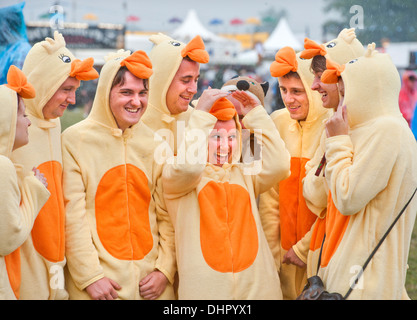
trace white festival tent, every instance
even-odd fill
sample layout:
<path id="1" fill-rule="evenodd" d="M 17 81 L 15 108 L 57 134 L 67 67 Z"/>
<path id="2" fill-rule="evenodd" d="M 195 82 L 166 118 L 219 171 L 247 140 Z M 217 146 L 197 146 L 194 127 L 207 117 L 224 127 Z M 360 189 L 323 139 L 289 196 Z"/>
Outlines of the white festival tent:
<path id="1" fill-rule="evenodd" d="M 274 56 L 277 51 L 285 46 L 289 46 L 293 48 L 297 51 L 303 50 L 303 44 L 299 41 L 291 30 L 287 21 L 286 18 L 282 17 L 279 22 L 273 31 L 268 38 L 263 44 L 266 55 L 270 55 Z"/>
<path id="2" fill-rule="evenodd" d="M 204 26 L 200 21 L 195 10 L 191 8 L 188 12 L 186 17 L 180 26 L 169 35 L 174 39 L 187 43 L 197 35 L 201 36 L 205 44 L 206 49 L 210 55 L 210 63 L 218 63 L 222 64 L 224 63 L 231 64 L 241 50 L 241 45 L 239 41 L 224 38 L 217 35 L 206 28 Z"/>

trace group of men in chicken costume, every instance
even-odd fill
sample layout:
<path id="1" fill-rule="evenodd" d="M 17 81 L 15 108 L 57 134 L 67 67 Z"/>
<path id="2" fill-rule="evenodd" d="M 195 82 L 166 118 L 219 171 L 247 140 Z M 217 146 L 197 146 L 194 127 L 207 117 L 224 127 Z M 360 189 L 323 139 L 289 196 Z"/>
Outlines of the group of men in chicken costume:
<path id="1" fill-rule="evenodd" d="M 13 118 L 17 110 L 16 90 L 1 85 L 0 93 L 7 110 L 1 118 L 1 173 L 10 184 L 2 198 L 2 222 L 0 262 L 0 299 L 94 299 L 87 288 L 101 279 L 109 279 L 118 294 L 107 298 L 144 299 L 138 284 L 151 273 L 158 272 L 166 278 L 166 285 L 155 299 L 295 299 L 301 294 L 308 278 L 318 273 L 328 291 L 344 294 L 351 287 L 352 268 L 362 265 L 417 187 L 417 145 L 398 107 L 399 75 L 389 56 L 377 52 L 371 44 L 366 51 L 352 29 L 344 29 L 335 40 L 320 45 L 306 38 L 304 51 L 297 53 L 289 46 L 279 50 L 271 67 L 271 75 L 279 79 L 296 74 L 307 96 L 308 113 L 304 119 L 293 119 L 285 98 L 286 107 L 269 115 L 255 94 L 208 88 L 192 106 L 176 114 L 170 111 L 167 94 L 184 59 L 198 64 L 210 61 L 203 42 L 198 36 L 186 44 L 162 34 L 152 36 L 153 48 L 148 56 L 142 51 L 133 52 L 122 50 L 108 55 L 101 71 L 91 112 L 86 119 L 61 132 L 59 118 L 47 119 L 41 110 L 66 79 L 91 80 L 98 77 L 91 59 L 77 60 L 66 47 L 64 38 L 58 33 L 35 45 L 27 56 L 23 69 L 37 96 L 22 93 L 32 125 L 29 129 L 29 144 L 12 152 Z M 362 286 L 354 290 L 348 299 L 406 299 L 405 283 L 409 245 L 417 209 L 417 200 L 412 200 L 362 276 Z M 110 95 L 116 76 L 122 67 L 137 78 L 149 81 L 149 97 L 145 112 L 138 122 L 122 130 L 111 108 Z M 232 122 L 236 146 L 224 163 L 210 163 L 209 139 L 217 124 Z M 245 109 L 242 125 L 253 134 L 261 149 L 259 171 L 242 161 L 242 128 L 236 109 L 227 96 L 234 96 Z M 339 84 L 341 104 L 332 109 L 323 108 L 321 95 L 312 88 L 314 80 Z M 318 80 L 311 70 L 311 59 L 317 55 L 326 57 L 327 69 Z M 43 172 L 48 184 L 47 190 L 29 173 L 34 167 Z M 328 132 L 335 121 L 348 127 L 347 134 L 333 135 Z M 52 269 L 58 272 L 65 285 L 54 285 Z M 189 155 L 197 153 L 199 161 Z"/>

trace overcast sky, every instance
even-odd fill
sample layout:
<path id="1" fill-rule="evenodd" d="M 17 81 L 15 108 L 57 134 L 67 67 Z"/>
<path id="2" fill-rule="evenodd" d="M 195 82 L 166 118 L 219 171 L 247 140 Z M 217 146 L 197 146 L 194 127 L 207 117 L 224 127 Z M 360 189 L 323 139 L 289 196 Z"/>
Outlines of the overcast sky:
<path id="1" fill-rule="evenodd" d="M 282 9 L 286 10 L 289 24 L 294 33 L 303 34 L 308 27 L 312 39 L 321 40 L 321 24 L 332 16 L 324 12 L 323 8 L 325 4 L 324 0 L 245 0 L 208 0 L 204 1 L 196 0 L 127 0 L 123 1 L 115 0 L 26 0 L 24 11 L 26 21 L 38 20 L 39 15 L 49 12 L 50 8 L 57 2 L 63 7 L 68 21 L 86 22 L 82 17 L 89 12 L 98 16 L 100 22 L 115 23 L 124 23 L 126 15 L 134 15 L 139 17 L 140 21 L 135 25 L 145 31 L 165 31 L 174 29 L 179 25 L 174 25 L 167 22 L 173 17 L 184 19 L 189 9 L 195 9 L 200 20 L 210 30 L 216 32 L 224 31 L 229 32 L 236 31 L 229 24 L 230 20 L 237 18 L 245 20 L 251 17 L 260 17 L 261 13 L 273 7 L 278 11 Z M 209 21 L 215 18 L 224 20 L 223 31 L 221 26 L 214 27 L 209 25 Z M 0 8 L 21 2 L 17 0 L 0 0 Z M 127 11 L 123 7 L 123 2 L 126 2 Z M 241 30 L 246 30 L 241 26 Z"/>

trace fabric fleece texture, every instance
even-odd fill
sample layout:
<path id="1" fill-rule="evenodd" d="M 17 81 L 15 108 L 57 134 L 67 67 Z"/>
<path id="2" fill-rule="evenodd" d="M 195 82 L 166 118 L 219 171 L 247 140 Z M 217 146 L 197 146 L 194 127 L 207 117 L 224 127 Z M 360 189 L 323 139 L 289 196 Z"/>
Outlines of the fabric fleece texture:
<path id="1" fill-rule="evenodd" d="M 56 31 L 53 38 L 48 38 L 34 45 L 27 55 L 22 70 L 35 88 L 37 96 L 33 99 L 25 99 L 26 111 L 32 124 L 29 128 L 29 143 L 25 146 L 16 150 L 12 155 L 13 161 L 22 164 L 27 171 L 35 167 L 41 171 L 47 179 L 51 196 L 37 217 L 31 235 L 21 248 L 22 254 L 22 277 L 21 298 L 30 300 L 37 299 L 43 300 L 52 299 L 68 299 L 68 294 L 64 288 L 63 275 L 63 269 L 66 263 L 65 254 L 65 219 L 64 204 L 62 194 L 62 176 L 61 135 L 60 118 L 48 120 L 43 117 L 42 109 L 69 75 L 71 71 L 71 62 L 76 59 L 67 48 L 63 36 Z"/>
<path id="2" fill-rule="evenodd" d="M 10 158 L 15 139 L 18 104 L 18 100 L 16 91 L 10 89 L 3 84 L 0 88 L 0 99 L 2 102 L 2 111 L 0 114 L 0 180 L 2 184 L 0 195 L 1 204 L 0 213 L 0 300 L 9 299 L 20 299 L 21 272 L 21 264 L 20 247 L 26 240 L 30 234 L 34 221 L 42 207 L 48 199 L 50 194 L 44 186 L 34 175 L 32 171 L 25 170 L 23 166 L 12 162 Z"/>
<path id="3" fill-rule="evenodd" d="M 389 55 L 378 53 L 372 43 L 363 57 L 346 64 L 345 71 L 341 74 L 345 87 L 345 98 L 344 103 L 347 107 L 348 119 L 350 130 L 349 134 L 327 138 L 325 142 L 327 165 L 325 171 L 325 177 L 330 189 L 330 199 L 326 221 L 326 239 L 323 246 L 320 274 L 328 291 L 345 294 L 355 276 L 376 245 L 409 199 L 417 186 L 417 145 L 413 135 L 399 109 L 398 98 L 401 84 L 399 74 Z M 352 291 L 349 299 L 373 299 L 395 300 L 403 298 L 411 236 L 417 211 L 417 200 L 415 197 L 378 250 L 360 279 L 357 288 Z"/>
<path id="4" fill-rule="evenodd" d="M 141 121 L 123 131 L 119 129 L 110 108 L 109 99 L 112 82 L 124 59 L 130 55 L 129 51 L 120 50 L 109 55 L 102 70 L 91 112 L 86 119 L 66 129 L 62 135 L 63 160 L 64 166 L 63 184 L 66 213 L 66 249 L 69 273 L 65 276 L 70 299 L 91 299 L 84 288 L 103 277 L 107 277 L 117 282 L 123 288 L 118 291 L 119 299 L 143 299 L 139 294 L 139 281 L 156 269 L 164 273 L 170 282 L 159 299 L 174 299 L 172 284 L 175 271 L 175 253 L 173 229 L 169 217 L 155 213 L 159 205 L 155 181 L 162 173 L 162 168 L 154 160 L 154 153 L 156 146 L 153 132 Z"/>
<path id="5" fill-rule="evenodd" d="M 245 127 L 251 129 L 262 128 L 262 132 L 255 130 L 255 136 L 262 145 L 262 161 L 257 163 L 260 167 L 235 162 L 240 158 L 240 151 L 234 154 L 232 164 L 227 163 L 220 167 L 207 163 L 207 138 L 217 119 L 211 114 L 198 110 L 193 110 L 186 132 L 187 139 L 181 146 L 178 156 L 174 161 L 168 161 L 163 170 L 163 185 L 166 204 L 175 229 L 177 262 L 179 275 L 179 283 L 178 294 L 180 299 L 282 299 L 279 276 L 262 227 L 256 201 L 258 195 L 267 190 L 279 181 L 289 176 L 290 157 L 279 134 L 270 118 L 262 106 L 258 106 L 247 114 L 243 120 Z M 193 150 L 199 150 L 201 156 L 198 161 L 187 156 L 194 155 Z M 238 138 L 240 141 L 240 125 L 236 114 L 235 121 L 239 130 Z M 182 150 L 187 157 L 180 155 Z"/>
<path id="6" fill-rule="evenodd" d="M 166 98 L 167 92 L 175 75 L 178 70 L 183 59 L 181 52 L 187 45 L 161 33 L 156 35 L 152 35 L 149 40 L 155 44 L 149 55 L 152 62 L 154 72 L 149 81 L 151 89 L 149 93 L 148 107 L 142 118 L 143 122 L 154 131 L 166 138 L 174 154 L 176 153 L 178 143 L 177 136 L 182 139 L 183 133 L 188 121 L 191 112 L 193 108 L 189 106 L 188 110 L 179 114 L 171 115 L 166 103 Z"/>
<path id="7" fill-rule="evenodd" d="M 310 70 L 310 61 L 301 59 L 290 47 L 293 54 L 294 64 L 298 67 L 296 71 L 300 77 L 306 92 L 309 104 L 309 111 L 306 120 L 302 121 L 292 120 L 287 108 L 275 111 L 271 116 L 291 156 L 291 176 L 277 184 L 267 192 L 260 196 L 259 208 L 268 240 L 274 255 L 277 267 L 280 271 L 280 278 L 284 299 L 295 299 L 301 292 L 306 282 L 306 270 L 291 264 L 282 264 L 281 262 L 285 254 L 292 248 L 299 258 L 306 264 L 310 241 L 310 230 L 317 217 L 306 205 L 302 192 L 302 180 L 305 176 L 305 165 L 313 156 L 319 144 L 325 121 L 331 114 L 328 110 L 322 108 L 320 96 L 318 92 L 311 90 L 313 75 Z"/>
<path id="8" fill-rule="evenodd" d="M 303 181 L 303 195 L 309 209 L 319 217 L 316 221 L 312 229 L 310 244 L 310 249 L 307 258 L 307 278 L 316 274 L 317 270 L 320 250 L 324 235 L 324 230 L 328 196 L 328 187 L 323 176 L 324 170 L 323 168 L 316 177 L 317 168 L 321 165 L 325 152 L 324 143 L 326 136 L 325 130 L 323 131 L 320 140 L 320 144 L 311 160 L 306 165 L 306 176 Z M 310 48 L 315 48 L 315 54 L 310 52 L 305 58 L 310 59 L 316 54 L 324 55 L 328 59 L 342 65 L 363 55 L 365 51 L 363 46 L 356 36 L 354 29 L 343 29 L 335 39 L 321 45 L 315 43 L 308 45 L 306 39 L 305 46 L 306 50 L 299 55 L 303 57 Z"/>

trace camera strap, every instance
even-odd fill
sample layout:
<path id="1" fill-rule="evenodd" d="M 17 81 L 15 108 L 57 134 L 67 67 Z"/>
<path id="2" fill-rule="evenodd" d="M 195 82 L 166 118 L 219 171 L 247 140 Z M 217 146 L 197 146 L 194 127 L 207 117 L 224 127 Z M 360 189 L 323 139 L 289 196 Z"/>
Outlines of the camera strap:
<path id="1" fill-rule="evenodd" d="M 412 200 L 417 190 L 417 188 L 416 188 L 413 193 L 411 197 L 397 216 L 377 245 L 371 253 L 370 255 L 364 264 L 361 270 L 358 274 L 354 282 L 355 286 L 358 283 L 359 279 L 365 270 L 373 256 L 374 256 L 376 252 L 382 244 L 385 239 L 388 235 L 407 207 Z M 354 285 L 351 285 L 348 291 L 343 298 L 345 301 L 351 293 L 354 288 Z"/>

